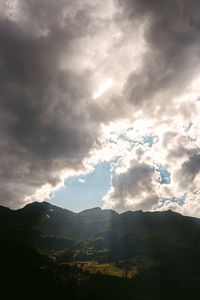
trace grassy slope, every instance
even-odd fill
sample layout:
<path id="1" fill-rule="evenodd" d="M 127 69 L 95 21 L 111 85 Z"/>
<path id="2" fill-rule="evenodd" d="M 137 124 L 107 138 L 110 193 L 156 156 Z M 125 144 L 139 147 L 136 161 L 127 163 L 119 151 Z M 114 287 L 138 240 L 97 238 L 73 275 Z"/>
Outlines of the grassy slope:
<path id="1" fill-rule="evenodd" d="M 1 274 L 4 279 L 2 283 L 3 289 L 9 294 L 29 295 L 30 291 L 35 297 L 39 294 L 50 297 L 54 295 L 59 299 L 65 299 L 67 293 L 69 299 L 142 299 L 194 299 L 200 292 L 200 223 L 198 219 L 185 217 L 171 212 L 157 213 L 128 212 L 121 215 L 108 212 L 104 215 L 101 211 L 94 210 L 95 216 L 91 217 L 91 211 L 81 214 L 74 214 L 47 204 L 35 204 L 16 212 L 0 207 L 1 261 Z M 47 213 L 52 214 L 50 219 L 46 217 Z M 49 259 L 48 256 L 52 257 L 54 260 Z"/>

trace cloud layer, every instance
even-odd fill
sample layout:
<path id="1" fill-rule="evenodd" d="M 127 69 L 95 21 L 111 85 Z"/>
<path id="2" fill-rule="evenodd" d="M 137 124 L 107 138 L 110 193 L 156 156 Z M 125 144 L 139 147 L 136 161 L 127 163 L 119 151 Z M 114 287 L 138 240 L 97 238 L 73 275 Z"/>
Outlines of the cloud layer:
<path id="1" fill-rule="evenodd" d="M 22 1 L 3 2 L 0 5 L 0 118 L 1 122 L 0 137 L 0 200 L 1 204 L 16 208 L 36 199 L 41 201 L 62 184 L 63 178 L 71 174 L 85 173 L 100 161 L 112 161 L 112 172 L 111 189 L 104 198 L 105 207 L 111 207 L 121 211 L 129 209 L 165 209 L 172 208 L 185 214 L 200 215 L 199 194 L 200 168 L 199 127 L 199 110 L 200 80 L 199 76 L 200 36 L 199 0 L 172 0 L 162 3 L 158 0 L 108 1 L 102 5 L 102 1 L 78 0 L 74 2 L 66 0 L 52 1 Z M 163 181 L 163 172 L 170 173 L 170 182 Z M 101 87 L 112 81 L 111 85 L 100 93 Z"/>
<path id="2" fill-rule="evenodd" d="M 67 67 L 63 69 L 60 60 L 64 54 L 66 62 L 72 60 L 74 53 L 70 46 L 83 36 L 89 36 L 91 33 L 89 29 L 85 32 L 81 29 L 84 21 L 86 28 L 90 24 L 87 15 L 84 20 L 80 19 L 80 23 L 75 21 L 75 17 L 71 20 L 62 15 L 66 6 L 66 2 L 60 1 L 55 5 L 53 1 L 48 3 L 39 1 L 31 2 L 21 1 L 19 6 L 14 19 L 1 16 L 0 25 L 0 35 L 1 47 L 0 52 L 1 96 L 1 110 L 0 117 L 2 121 L 1 132 L 1 185 L 0 189 L 1 203 L 13 206 L 21 205 L 25 197 L 35 193 L 37 189 L 46 184 L 54 186 L 60 182 L 61 171 L 65 169 L 79 170 L 83 167 L 82 161 L 95 141 L 98 123 L 90 117 L 87 107 L 87 103 L 90 93 L 91 74 L 89 70 L 81 70 L 77 71 Z M 75 10 L 75 14 L 80 13 Z"/>

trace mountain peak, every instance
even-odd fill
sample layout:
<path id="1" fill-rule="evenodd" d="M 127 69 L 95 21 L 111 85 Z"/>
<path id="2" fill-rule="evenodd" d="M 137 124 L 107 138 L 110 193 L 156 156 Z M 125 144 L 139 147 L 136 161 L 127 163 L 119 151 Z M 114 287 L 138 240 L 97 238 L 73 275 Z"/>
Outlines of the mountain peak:
<path id="1" fill-rule="evenodd" d="M 95 208 L 86 209 L 80 212 L 79 214 L 91 213 L 96 212 L 100 212 L 102 209 L 99 207 L 93 207 Z"/>
<path id="2" fill-rule="evenodd" d="M 49 202 L 44 201 L 42 202 L 33 202 L 28 204 L 21 209 L 19 210 L 26 210 L 24 211 L 34 210 L 38 210 L 45 211 L 43 210 L 47 211 L 45 210 L 54 211 L 58 211 L 66 213 L 75 214 L 77 214 L 67 209 L 62 208 L 58 206 L 50 204 Z"/>

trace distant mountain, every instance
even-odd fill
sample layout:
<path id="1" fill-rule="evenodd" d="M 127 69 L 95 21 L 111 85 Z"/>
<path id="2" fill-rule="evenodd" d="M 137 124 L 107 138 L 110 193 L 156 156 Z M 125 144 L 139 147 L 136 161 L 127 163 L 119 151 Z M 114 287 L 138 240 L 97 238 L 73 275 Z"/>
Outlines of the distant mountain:
<path id="1" fill-rule="evenodd" d="M 162 248 L 167 243 L 177 247 L 185 246 L 189 247 L 199 243 L 200 225 L 200 219 L 183 216 L 172 211 L 155 212 L 130 211 L 120 214 L 112 210 L 103 210 L 99 207 L 85 210 L 79 213 L 75 213 L 50 204 L 46 202 L 39 203 L 34 202 L 18 210 L 12 210 L 8 208 L 0 206 L 1 233 L 3 234 L 3 228 L 8 229 L 15 232 L 19 232 L 23 229 L 27 234 L 39 232 L 46 236 L 50 236 L 59 239 L 71 239 L 75 241 L 86 241 L 89 237 L 90 241 L 94 238 L 101 237 L 103 245 L 102 246 L 110 249 L 115 253 L 119 252 L 123 257 L 123 250 L 126 255 L 135 251 L 143 251 L 155 245 L 157 250 L 162 244 Z M 158 248 L 157 241 L 160 245 Z"/>
<path id="2" fill-rule="evenodd" d="M 70 293 L 74 295 L 71 299 L 99 299 L 94 292 L 90 298 L 77 296 L 77 288 L 73 283 L 77 280 L 91 283 L 97 288 L 98 284 L 105 287 L 110 279 L 104 275 L 114 276 L 112 284 L 124 285 L 127 292 L 126 299 L 169 299 L 169 294 L 164 298 L 164 290 L 172 279 L 179 288 L 169 289 L 169 293 L 176 293 L 175 299 L 188 299 L 189 295 L 195 295 L 199 292 L 200 274 L 200 219 L 184 216 L 173 211 L 155 212 L 130 211 L 120 214 L 112 210 L 103 210 L 99 208 L 88 209 L 79 213 L 75 213 L 50 204 L 46 202 L 40 203 L 34 202 L 21 209 L 15 210 L 0 206 L 0 224 L 1 258 L 6 256 L 4 268 L 6 273 L 8 264 L 11 269 L 15 265 L 15 271 L 21 264 L 25 264 L 22 276 L 26 276 L 26 272 L 33 272 L 35 283 L 44 271 L 46 277 L 44 285 L 48 286 L 51 277 L 54 293 L 57 289 L 56 277 L 62 282 L 64 276 L 73 287 Z M 69 291 L 68 283 L 60 283 L 60 290 Z M 91 277 L 90 272 L 95 272 L 99 269 L 102 277 Z M 119 299 L 120 291 L 114 296 L 105 297 L 105 299 Z M 121 276 L 131 279 L 125 283 L 116 278 Z M 142 283 L 149 292 L 144 294 L 140 287 Z M 138 292 L 138 297 L 132 298 L 132 290 Z M 104 299 L 101 291 L 99 291 L 100 299 Z M 156 285 L 163 286 L 158 291 Z M 184 292 L 178 293 L 181 286 Z M 74 268 L 78 264 L 81 269 Z M 151 280 L 151 286 L 147 286 Z M 153 293 L 150 298 L 149 293 Z"/>
<path id="3" fill-rule="evenodd" d="M 115 211 L 106 209 L 103 210 L 99 207 L 94 207 L 96 208 L 88 209 L 87 209 L 83 211 L 78 214 L 80 220 L 81 220 L 87 223 L 100 222 L 108 221 L 115 216 L 119 215 Z"/>

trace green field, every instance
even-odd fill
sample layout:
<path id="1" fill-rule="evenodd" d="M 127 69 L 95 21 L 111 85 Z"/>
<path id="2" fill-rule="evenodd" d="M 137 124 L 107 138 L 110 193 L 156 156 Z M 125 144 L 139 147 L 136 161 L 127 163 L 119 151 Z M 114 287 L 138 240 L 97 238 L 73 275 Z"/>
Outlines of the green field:
<path id="1" fill-rule="evenodd" d="M 78 262 L 70 263 L 68 264 L 72 265 L 76 264 L 77 266 L 85 271 L 87 271 L 91 274 L 95 274 L 99 272 L 104 275 L 114 276 L 122 278 L 131 278 L 138 273 L 137 267 L 132 267 L 131 269 L 127 270 L 124 268 L 120 268 L 116 266 L 112 263 L 107 263 L 101 264 L 95 261 L 76 261 Z"/>

